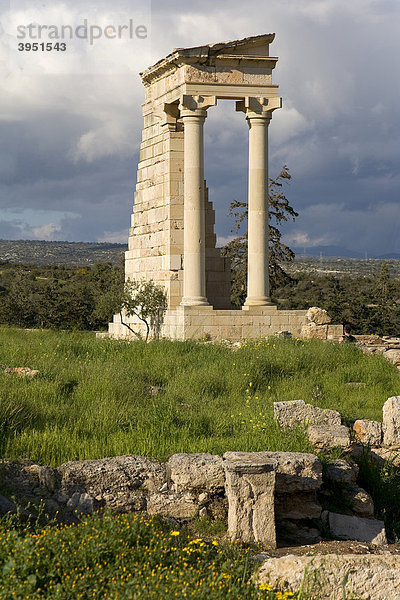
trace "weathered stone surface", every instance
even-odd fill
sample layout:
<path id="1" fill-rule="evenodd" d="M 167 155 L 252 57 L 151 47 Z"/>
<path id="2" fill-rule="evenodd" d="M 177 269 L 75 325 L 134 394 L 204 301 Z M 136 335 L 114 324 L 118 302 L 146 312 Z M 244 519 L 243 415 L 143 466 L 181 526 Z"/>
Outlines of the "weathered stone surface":
<path id="1" fill-rule="evenodd" d="M 388 398 L 383 407 L 383 446 L 400 446 L 400 396 L 395 396 Z"/>
<path id="2" fill-rule="evenodd" d="M 400 349 L 389 349 L 384 353 L 384 357 L 388 360 L 393 364 L 396 365 L 400 365 Z"/>
<path id="3" fill-rule="evenodd" d="M 274 402 L 274 417 L 281 427 L 290 427 L 298 425 L 306 425 L 310 424 L 319 425 L 328 424 L 337 425 L 341 425 L 341 416 L 339 412 L 331 409 L 323 409 L 306 403 L 302 400 L 289 401 Z"/>
<path id="4" fill-rule="evenodd" d="M 277 494 L 284 493 L 301 492 L 317 490 L 322 486 L 322 466 L 320 461 L 315 455 L 307 453 L 283 452 L 257 452 L 253 453 L 227 452 L 222 457 L 227 460 L 232 460 L 237 456 L 250 454 L 256 456 L 260 456 L 261 460 L 268 459 L 276 462 L 276 479 L 275 488 Z"/>
<path id="5" fill-rule="evenodd" d="M 328 314 L 327 311 L 318 307 L 311 307 L 306 314 L 306 318 L 308 321 L 317 325 L 324 325 L 330 323 L 331 319 Z"/>
<path id="6" fill-rule="evenodd" d="M 380 446 L 382 439 L 382 423 L 375 421 L 369 420 L 363 419 L 365 420 L 357 420 L 354 422 L 353 429 L 355 433 L 355 437 L 357 441 L 363 444 L 368 445 L 374 447 Z"/>
<path id="7" fill-rule="evenodd" d="M 237 453 L 231 452 L 229 458 L 225 458 L 224 463 L 226 478 L 226 492 L 229 506 L 228 517 L 228 534 L 231 539 L 238 539 L 246 542 L 257 541 L 269 546 L 276 547 L 274 503 L 275 481 L 275 462 L 261 453 Z"/>
<path id="8" fill-rule="evenodd" d="M 149 493 L 158 491 L 166 481 L 166 474 L 165 465 L 144 457 L 127 455 L 123 456 L 96 460 L 69 462 L 60 466 L 57 470 L 61 477 L 60 493 L 67 495 L 70 499 L 75 493 L 80 494 L 76 501 L 76 507 L 80 502 L 81 494 L 89 494 L 99 506 L 105 505 L 115 510 L 144 510 L 146 506 L 146 497 Z"/>
<path id="9" fill-rule="evenodd" d="M 352 516 L 329 512 L 328 517 L 328 524 L 332 534 L 336 538 L 340 539 L 355 540 L 363 542 L 367 542 L 376 545 L 386 545 L 387 543 L 385 530 L 383 521 Z"/>
<path id="10" fill-rule="evenodd" d="M 302 327 L 300 336 L 305 339 L 317 339 L 326 340 L 328 333 L 328 325 L 317 325 L 314 323 L 310 323 Z"/>
<path id="11" fill-rule="evenodd" d="M 171 483 L 171 489 L 175 492 L 180 492 L 188 490 L 199 489 L 203 491 L 216 491 L 224 488 L 225 482 L 225 477 L 222 457 L 206 453 L 190 454 L 182 454 L 171 455 L 167 463 L 167 473 Z"/>
<path id="12" fill-rule="evenodd" d="M 13 513 L 17 511 L 17 508 L 15 504 L 2 495 L 0 495 L 0 514 L 3 515 L 9 512 Z"/>
<path id="13" fill-rule="evenodd" d="M 39 374 L 39 370 L 32 369 L 27 367 L 19 367 L 11 368 L 9 367 L 4 369 L 4 373 L 9 374 L 15 374 L 19 376 L 20 377 L 28 377 L 32 378 L 38 375 Z"/>
<path id="14" fill-rule="evenodd" d="M 195 517 L 197 514 L 199 509 L 197 504 L 192 500 L 178 497 L 174 495 L 152 494 L 147 501 L 147 512 L 150 514 L 157 514 L 165 517 L 169 517 L 179 519 L 189 519 Z"/>
<path id="15" fill-rule="evenodd" d="M 363 600 L 398 600 L 400 585 L 400 569 L 398 556 L 365 554 L 367 555 L 352 554 L 344 555 L 329 554 L 314 556 L 296 556 L 292 555 L 268 559 L 261 567 L 258 578 L 258 583 L 269 583 L 282 589 L 287 585 L 287 589 L 295 593 L 299 590 L 301 585 L 305 596 L 313 600 L 342 600 L 344 596 L 342 587 L 342 583 L 347 578 L 345 589 L 346 598 L 359 598 Z"/>
<path id="16" fill-rule="evenodd" d="M 351 509 L 357 516 L 361 517 L 372 518 L 374 514 L 374 505 L 372 497 L 362 488 L 357 485 L 352 484 L 345 487 L 344 493 L 347 498 L 349 505 Z"/>
<path id="17" fill-rule="evenodd" d="M 359 466 L 351 464 L 342 459 L 337 459 L 336 461 L 327 464 L 324 470 L 324 478 L 325 478 L 336 483 L 350 484 L 355 482 L 358 476 L 359 470 Z"/>
<path id="18" fill-rule="evenodd" d="M 346 448 L 350 446 L 350 437 L 349 430 L 346 426 L 340 425 L 310 425 L 307 430 L 307 436 L 309 440 L 314 446 L 316 449 L 320 449 L 338 447 Z"/>
<path id="19" fill-rule="evenodd" d="M 400 466 L 400 452 L 397 448 L 393 448 L 387 447 L 389 448 L 375 448 L 371 449 L 368 455 L 371 459 L 375 460 L 379 463 L 383 464 L 388 461 L 395 466 L 398 467 Z"/>
<path id="20" fill-rule="evenodd" d="M 321 515 L 322 507 L 317 501 L 315 492 L 297 492 L 299 493 L 276 494 L 275 499 L 275 513 L 277 521 L 281 521 L 283 519 L 300 520 L 307 519 L 319 519 Z"/>

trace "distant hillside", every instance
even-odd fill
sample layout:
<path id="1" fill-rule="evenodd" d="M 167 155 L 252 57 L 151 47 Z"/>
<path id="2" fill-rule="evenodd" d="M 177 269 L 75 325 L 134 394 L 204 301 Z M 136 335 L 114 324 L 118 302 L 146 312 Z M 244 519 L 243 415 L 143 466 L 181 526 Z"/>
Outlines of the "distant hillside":
<path id="1" fill-rule="evenodd" d="M 40 265 L 62 264 L 75 265 L 91 265 L 101 262 L 109 262 L 113 264 L 117 264 L 123 256 L 128 247 L 124 244 L 113 243 L 59 242 L 20 240 L 0 240 L 0 261 L 7 261 L 15 263 L 35 264 Z"/>
<path id="2" fill-rule="evenodd" d="M 400 259 L 400 254 L 395 252 L 378 255 L 362 253 L 357 251 L 334 245 L 328 245 L 326 246 L 302 247 L 292 247 L 292 248 L 296 255 L 301 255 L 305 254 L 311 256 L 333 257 L 342 258 L 371 259 Z"/>

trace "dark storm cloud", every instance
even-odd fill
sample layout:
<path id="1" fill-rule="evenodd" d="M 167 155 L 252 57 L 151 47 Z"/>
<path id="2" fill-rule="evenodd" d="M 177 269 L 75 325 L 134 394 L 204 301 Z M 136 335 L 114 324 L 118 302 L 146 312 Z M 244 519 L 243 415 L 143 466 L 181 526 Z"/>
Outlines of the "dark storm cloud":
<path id="1" fill-rule="evenodd" d="M 380 253 L 400 250 L 398 223 L 400 144 L 400 80 L 398 76 L 400 5 L 396 0 L 269 0 L 262 4 L 254 0 L 222 2 L 173 0 L 168 3 L 152 0 L 152 62 L 169 53 L 173 48 L 228 40 L 266 32 L 277 32 L 271 51 L 280 58 L 272 80 L 279 84 L 285 107 L 274 114 L 270 129 L 270 174 L 275 177 L 284 163 L 289 166 L 293 179 L 287 195 L 300 214 L 298 221 L 285 229 L 288 240 L 303 239 L 308 245 L 335 244 Z M 30 76 L 13 72 L 2 78 L 3 93 L 0 102 L 0 210 L 4 212 L 0 225 L 1 237 L 25 237 L 41 235 L 70 240 L 126 239 L 134 189 L 142 120 L 140 107 L 144 94 L 137 72 L 150 63 L 148 56 L 137 56 L 133 75 L 109 76 Z M 245 200 L 247 190 L 247 125 L 243 113 L 235 113 L 234 102 L 220 102 L 217 108 L 210 108 L 205 128 L 207 181 L 216 213 L 217 232 L 221 238 L 229 236 L 232 224 L 226 215 L 231 199 Z M 85 12 L 85 1 L 79 6 L 67 1 L 68 10 Z M 36 211 L 35 223 L 30 222 L 32 211 Z"/>

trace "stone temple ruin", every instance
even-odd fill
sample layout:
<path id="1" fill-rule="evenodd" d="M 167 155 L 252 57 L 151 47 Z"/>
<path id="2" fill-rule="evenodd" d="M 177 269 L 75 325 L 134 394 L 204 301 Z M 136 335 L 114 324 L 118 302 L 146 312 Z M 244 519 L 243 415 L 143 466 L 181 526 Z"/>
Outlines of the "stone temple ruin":
<path id="1" fill-rule="evenodd" d="M 141 74 L 145 90 L 143 109 L 144 123 L 128 249 L 125 256 L 126 279 L 151 279 L 163 286 L 167 294 L 168 305 L 159 334 L 174 339 L 201 338 L 237 340 L 264 337 L 283 330 L 298 335 L 306 323 L 305 310 L 279 310 L 271 303 L 269 293 L 267 244 L 268 240 L 268 212 L 265 200 L 268 178 L 268 127 L 274 110 L 282 107 L 277 85 L 272 83 L 272 72 L 278 59 L 269 55 L 269 47 L 276 34 L 266 34 L 228 42 L 175 50 Z M 204 179 L 204 152 L 203 131 L 208 109 L 216 105 L 219 99 L 236 100 L 236 111 L 242 111 L 249 127 L 248 209 L 248 295 L 242 310 L 232 309 L 230 302 L 231 277 L 229 260 L 221 255 L 214 231 L 214 212 Z M 109 326 L 109 336 L 126 339 L 132 335 L 122 323 L 118 314 Z M 132 317 L 126 322 L 139 331 L 141 322 Z"/>

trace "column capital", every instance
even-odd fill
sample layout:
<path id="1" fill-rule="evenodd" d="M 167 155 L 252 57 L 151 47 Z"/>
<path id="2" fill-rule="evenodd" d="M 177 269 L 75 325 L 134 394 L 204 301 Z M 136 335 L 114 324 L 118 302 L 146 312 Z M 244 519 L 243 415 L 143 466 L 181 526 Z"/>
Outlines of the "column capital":
<path id="1" fill-rule="evenodd" d="M 179 109 L 181 112 L 181 116 L 188 116 L 199 111 L 203 112 L 198 116 L 206 116 L 207 109 L 211 106 L 215 106 L 217 102 L 216 96 L 204 96 L 198 95 L 194 96 L 185 94 L 180 97 Z"/>
<path id="2" fill-rule="evenodd" d="M 245 113 L 247 119 L 266 119 L 270 120 L 272 117 L 272 111 L 282 107 L 282 99 L 279 97 L 270 98 L 262 97 L 246 97 L 242 100 L 236 102 L 236 111 L 243 112 Z"/>

